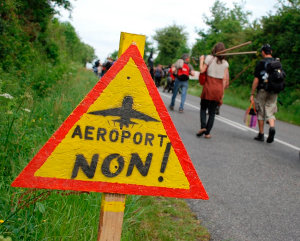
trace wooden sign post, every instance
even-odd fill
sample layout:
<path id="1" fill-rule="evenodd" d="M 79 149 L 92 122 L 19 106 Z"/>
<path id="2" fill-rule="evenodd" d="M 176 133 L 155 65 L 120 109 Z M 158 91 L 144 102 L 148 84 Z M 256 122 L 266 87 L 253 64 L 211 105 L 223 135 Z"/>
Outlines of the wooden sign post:
<path id="1" fill-rule="evenodd" d="M 98 236 L 97 241 L 119 241 L 121 238 L 123 220 L 124 212 L 125 207 L 126 195 L 122 194 L 112 194 L 106 193 L 102 195 L 100 217 L 99 221 Z"/>
<path id="2" fill-rule="evenodd" d="M 101 211 L 99 225 L 98 240 L 106 240 L 113 241 L 120 240 L 125 204 L 125 194 L 132 195 L 146 195 L 185 198 L 208 199 L 208 196 L 200 180 L 188 154 L 155 85 L 142 56 L 144 50 L 145 36 L 122 33 L 120 41 L 119 58 L 69 116 L 13 182 L 12 186 L 19 187 L 67 190 L 104 193 L 101 205 Z"/>
<path id="3" fill-rule="evenodd" d="M 104 193 L 102 196 L 100 215 L 98 233 L 98 237 L 97 241 L 117 241 L 121 240 L 122 227 L 123 221 L 124 212 L 126 200 L 126 195 L 122 194 L 118 194 Z M 139 35 L 121 32 L 118 56 L 119 58 L 131 44 L 135 44 L 138 48 L 142 57 L 143 57 L 144 53 L 144 48 L 146 39 L 144 35 Z"/>

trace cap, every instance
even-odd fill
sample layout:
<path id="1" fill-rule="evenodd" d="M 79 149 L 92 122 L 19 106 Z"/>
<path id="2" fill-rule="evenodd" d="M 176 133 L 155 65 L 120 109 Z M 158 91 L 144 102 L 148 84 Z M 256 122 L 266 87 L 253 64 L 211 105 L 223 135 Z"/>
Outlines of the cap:
<path id="1" fill-rule="evenodd" d="M 272 49 L 270 45 L 269 44 L 265 44 L 261 47 L 261 51 L 264 51 L 266 53 L 271 53 Z"/>
<path id="2" fill-rule="evenodd" d="M 185 60 L 190 57 L 189 54 L 186 53 L 182 55 L 182 59 Z"/>

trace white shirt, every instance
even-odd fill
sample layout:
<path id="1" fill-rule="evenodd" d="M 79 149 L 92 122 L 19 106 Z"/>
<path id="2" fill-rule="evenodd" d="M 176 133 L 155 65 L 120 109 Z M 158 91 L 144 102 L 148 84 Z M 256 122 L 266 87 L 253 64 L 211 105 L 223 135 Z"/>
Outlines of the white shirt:
<path id="1" fill-rule="evenodd" d="M 204 62 L 207 66 L 208 64 L 207 74 L 212 77 L 220 79 L 223 79 L 224 77 L 225 69 L 230 67 L 227 61 L 226 60 L 222 60 L 222 63 L 218 64 L 217 61 L 217 57 L 211 56 L 213 55 L 207 55 Z"/>

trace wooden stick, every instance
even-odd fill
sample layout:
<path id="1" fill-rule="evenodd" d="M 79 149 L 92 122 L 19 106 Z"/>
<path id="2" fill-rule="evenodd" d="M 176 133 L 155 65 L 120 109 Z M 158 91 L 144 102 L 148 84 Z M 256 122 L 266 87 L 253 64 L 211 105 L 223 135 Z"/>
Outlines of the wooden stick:
<path id="1" fill-rule="evenodd" d="M 115 194 L 105 193 L 102 195 L 101 206 L 98 233 L 97 241 L 120 241 L 121 239 L 122 228 L 124 212 L 125 207 L 126 195 L 120 194 Z"/>
<path id="2" fill-rule="evenodd" d="M 252 63 L 251 64 L 247 66 L 240 72 L 231 80 L 231 84 L 233 82 L 241 76 L 245 71 L 251 67 Z"/>
<path id="3" fill-rule="evenodd" d="M 228 53 L 220 54 L 216 54 L 216 56 L 224 56 L 235 55 L 250 54 L 255 54 L 258 52 L 256 51 L 251 51 L 247 52 L 242 52 Z"/>
<path id="4" fill-rule="evenodd" d="M 250 41 L 247 42 L 236 46 L 234 46 L 232 47 L 218 52 L 218 53 L 215 54 L 218 55 L 222 53 L 224 53 L 231 50 L 242 47 L 243 46 L 253 43 Z"/>

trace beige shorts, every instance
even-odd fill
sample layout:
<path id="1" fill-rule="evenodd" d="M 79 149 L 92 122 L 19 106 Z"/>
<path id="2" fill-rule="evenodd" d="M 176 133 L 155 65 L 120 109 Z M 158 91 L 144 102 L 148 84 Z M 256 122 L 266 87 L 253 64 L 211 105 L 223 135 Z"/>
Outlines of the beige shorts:
<path id="1" fill-rule="evenodd" d="M 263 120 L 276 119 L 274 115 L 277 111 L 277 94 L 273 93 L 266 92 L 265 90 L 261 89 L 260 89 L 257 94 L 255 100 L 255 107 L 257 111 L 257 115 L 258 120 Z"/>

